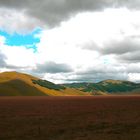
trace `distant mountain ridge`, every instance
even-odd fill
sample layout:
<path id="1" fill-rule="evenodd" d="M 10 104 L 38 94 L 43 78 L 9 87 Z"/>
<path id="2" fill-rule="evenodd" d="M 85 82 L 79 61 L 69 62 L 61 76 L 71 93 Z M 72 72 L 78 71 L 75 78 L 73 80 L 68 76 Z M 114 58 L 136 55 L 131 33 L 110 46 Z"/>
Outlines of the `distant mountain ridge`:
<path id="1" fill-rule="evenodd" d="M 136 94 L 140 93 L 140 84 L 138 83 L 129 82 L 129 81 L 114 80 L 108 79 L 110 80 L 106 80 L 96 83 L 85 83 L 87 82 L 81 83 L 76 83 L 66 84 L 62 84 L 63 86 L 71 88 L 79 89 L 79 90 L 84 92 L 88 92 L 92 94 L 102 95 L 103 94 L 113 95 L 114 94 Z"/>

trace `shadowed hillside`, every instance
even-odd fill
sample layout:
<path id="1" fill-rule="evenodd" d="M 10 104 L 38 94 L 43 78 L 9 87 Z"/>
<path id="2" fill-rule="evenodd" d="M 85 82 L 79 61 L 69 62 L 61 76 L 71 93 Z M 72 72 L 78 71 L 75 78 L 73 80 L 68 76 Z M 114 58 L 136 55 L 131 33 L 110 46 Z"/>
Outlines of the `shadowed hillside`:
<path id="1" fill-rule="evenodd" d="M 75 89 L 67 88 L 63 86 L 57 85 L 51 82 L 44 80 L 42 80 L 38 78 L 27 74 L 15 72 L 3 72 L 5 73 L 0 73 L 0 96 L 43 96 L 41 95 L 47 96 L 45 95 L 52 96 L 59 96 L 76 95 L 90 95 L 86 93 Z"/>
<path id="2" fill-rule="evenodd" d="M 39 90 L 35 87 L 29 85 L 23 81 L 19 80 L 10 80 L 12 81 L 5 82 L 0 84 L 0 96 L 4 96 L 2 95 L 8 96 L 12 95 L 13 96 L 41 96 L 45 95 L 44 93 Z"/>
<path id="3" fill-rule="evenodd" d="M 49 89 L 59 90 L 63 90 L 67 89 L 63 86 L 54 84 L 54 83 L 44 80 L 40 80 L 42 79 L 38 80 L 32 80 L 34 85 L 35 84 L 36 84 Z"/>

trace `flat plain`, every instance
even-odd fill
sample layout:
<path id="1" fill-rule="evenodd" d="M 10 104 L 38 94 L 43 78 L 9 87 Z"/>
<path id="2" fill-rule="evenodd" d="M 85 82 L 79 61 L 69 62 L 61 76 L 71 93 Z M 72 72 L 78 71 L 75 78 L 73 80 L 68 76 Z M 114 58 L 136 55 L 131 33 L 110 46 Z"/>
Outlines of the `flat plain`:
<path id="1" fill-rule="evenodd" d="M 0 140 L 140 140 L 140 96 L 86 96 L 81 97 L 73 96 L 66 97 L 0 97 Z"/>

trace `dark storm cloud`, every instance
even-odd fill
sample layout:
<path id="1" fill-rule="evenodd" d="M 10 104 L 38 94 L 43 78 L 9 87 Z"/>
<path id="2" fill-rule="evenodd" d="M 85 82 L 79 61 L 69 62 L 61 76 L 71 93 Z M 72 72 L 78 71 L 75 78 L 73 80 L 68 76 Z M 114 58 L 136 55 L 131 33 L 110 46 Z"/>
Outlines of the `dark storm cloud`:
<path id="1" fill-rule="evenodd" d="M 98 51 L 103 55 L 110 55 L 114 54 L 115 55 L 115 59 L 120 62 L 131 63 L 133 63 L 140 62 L 140 38 L 137 36 L 130 36 L 132 37 L 127 37 L 120 41 L 113 41 L 113 40 L 108 43 L 109 44 L 104 44 L 104 48 L 97 50 Z"/>
<path id="2" fill-rule="evenodd" d="M 140 73 L 140 65 L 138 63 L 134 63 L 130 65 L 127 65 L 127 67 L 126 71 L 129 73 Z"/>
<path id="3" fill-rule="evenodd" d="M 131 52 L 115 57 L 118 59 L 123 62 L 132 63 L 140 62 L 140 50 L 136 52 Z"/>
<path id="4" fill-rule="evenodd" d="M 5 59 L 6 59 L 5 55 L 0 52 L 0 68 L 6 67 L 6 64 Z"/>
<path id="5" fill-rule="evenodd" d="M 74 78 L 66 79 L 66 82 L 99 82 L 107 79 L 120 80 L 127 80 L 128 78 L 128 74 L 125 68 L 118 69 L 116 68 L 121 66 L 115 66 L 111 65 L 113 66 L 101 66 L 97 67 L 89 68 L 83 71 L 72 74 L 74 75 Z"/>
<path id="6" fill-rule="evenodd" d="M 109 79 L 116 80 L 127 80 L 128 78 L 128 77 L 127 73 L 123 72 L 125 73 L 119 72 L 120 73 L 116 72 L 111 72 L 113 73 L 107 72 L 101 72 L 93 73 L 95 72 L 91 73 L 92 72 L 88 73 L 86 71 L 85 75 L 83 72 L 83 74 L 79 74 L 75 75 L 75 78 L 65 80 L 67 81 L 65 82 L 98 82 Z"/>
<path id="7" fill-rule="evenodd" d="M 112 40 L 108 43 L 103 45 L 106 46 L 102 49 L 99 51 L 103 54 L 107 54 L 105 55 L 110 54 L 116 54 L 118 55 L 127 53 L 132 52 L 130 53 L 140 50 L 140 39 L 130 38 L 124 38 L 124 39 L 120 41 Z"/>
<path id="8" fill-rule="evenodd" d="M 38 19 L 46 24 L 50 26 L 54 26 L 59 24 L 60 22 L 65 20 L 67 19 L 74 14 L 81 12 L 88 11 L 102 10 L 106 8 L 117 7 L 123 7 L 125 6 L 130 8 L 134 8 L 136 7 L 140 8 L 140 2 L 137 0 L 95 0 L 0 0 L 0 7 L 10 8 L 13 9 L 17 9 L 18 11 L 23 10 L 25 10 L 27 14 Z"/>
<path id="9" fill-rule="evenodd" d="M 40 73 L 53 73 L 51 74 L 60 73 L 68 73 L 73 71 L 71 67 L 69 65 L 65 64 L 60 64 L 53 62 L 47 62 L 44 64 L 37 64 L 37 68 L 33 70 L 33 72 Z"/>
<path id="10" fill-rule="evenodd" d="M 115 55 L 115 56 L 117 59 L 118 60 L 132 61 L 136 62 L 140 61 L 140 37 L 138 36 L 128 36 L 130 37 L 125 37 L 121 40 L 111 40 L 107 43 L 104 43 L 102 48 L 98 46 L 98 45 L 93 42 L 90 42 L 83 45 L 82 48 L 85 49 L 93 51 L 97 51 L 101 56 L 106 55 Z"/>
<path id="11" fill-rule="evenodd" d="M 116 0 L 116 5 L 120 7 L 120 6 L 122 7 L 126 6 L 125 7 L 132 9 L 136 9 L 134 10 L 140 9 L 140 1 L 138 0 Z"/>

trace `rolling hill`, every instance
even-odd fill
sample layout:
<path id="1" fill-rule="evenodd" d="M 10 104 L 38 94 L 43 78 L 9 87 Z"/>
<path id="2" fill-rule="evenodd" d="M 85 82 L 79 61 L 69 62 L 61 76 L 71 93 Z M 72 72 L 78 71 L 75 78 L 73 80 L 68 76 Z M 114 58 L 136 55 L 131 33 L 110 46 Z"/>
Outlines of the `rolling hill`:
<path id="1" fill-rule="evenodd" d="M 67 88 L 63 86 L 59 85 L 57 85 L 48 81 L 44 80 L 38 78 L 27 74 L 15 72 L 2 72 L 4 73 L 0 73 L 0 96 L 57 96 L 80 95 L 90 95 L 86 93 L 78 90 L 77 89 Z"/>
<path id="2" fill-rule="evenodd" d="M 63 84 L 61 85 L 67 87 L 71 88 L 78 89 L 81 91 L 90 93 L 94 95 L 120 95 L 124 94 L 122 95 L 127 95 L 131 94 L 131 95 L 135 94 L 139 94 L 140 92 L 140 84 L 135 83 L 127 81 L 113 80 L 104 80 L 106 81 L 102 81 L 98 83 L 75 83 L 67 84 Z"/>
<path id="3" fill-rule="evenodd" d="M 55 84 L 46 80 L 43 80 L 33 76 L 27 74 L 16 72 L 2 72 L 4 73 L 0 73 L 0 96 L 66 96 L 93 95 L 130 95 L 139 94 L 140 92 L 140 84 L 135 83 L 126 81 L 112 80 L 108 80 L 102 81 L 98 83 L 81 83 L 61 84 Z"/>

